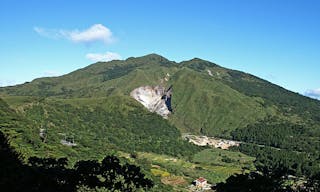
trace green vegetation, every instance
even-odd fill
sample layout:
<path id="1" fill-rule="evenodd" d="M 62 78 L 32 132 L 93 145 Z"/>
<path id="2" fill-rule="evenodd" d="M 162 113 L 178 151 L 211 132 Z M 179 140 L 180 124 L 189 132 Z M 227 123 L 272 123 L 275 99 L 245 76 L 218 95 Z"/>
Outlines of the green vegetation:
<path id="1" fill-rule="evenodd" d="M 123 61 L 100 62 L 60 77 L 48 78 L 40 78 L 28 83 L 12 87 L 0 88 L 0 94 L 12 101 L 8 96 L 26 96 L 64 98 L 74 99 L 79 98 L 96 98 L 110 96 L 128 96 L 131 91 L 137 87 L 149 85 L 154 86 L 160 84 L 160 79 L 164 78 L 167 73 L 171 75 L 166 85 L 173 84 L 174 90 L 174 95 L 172 99 L 172 103 L 175 113 L 168 120 L 183 132 L 190 132 L 199 135 L 201 127 L 205 134 L 212 136 L 217 136 L 230 137 L 230 132 L 238 127 L 242 127 L 263 119 L 269 115 L 275 115 L 276 109 L 272 106 L 264 107 L 259 99 L 253 99 L 231 88 L 222 81 L 222 77 L 228 75 L 228 70 L 209 62 L 198 59 L 194 59 L 186 62 L 176 63 L 154 54 L 142 57 L 136 58 L 129 58 Z M 211 70 L 214 76 L 208 75 L 207 69 Z"/>
<path id="2" fill-rule="evenodd" d="M 282 113 L 289 116 L 295 114 L 304 119 L 304 121 L 308 120 L 312 120 L 316 122 L 320 122 L 320 117 L 317 115 L 320 111 L 320 102 L 316 100 L 288 91 L 283 88 L 266 81 L 254 76 L 237 71 L 231 70 L 227 72 L 230 76 L 224 78 L 224 82 L 231 87 L 236 90 L 242 93 L 251 97 L 259 97 L 264 99 L 264 105 L 274 105 L 278 107 Z"/>
<path id="3" fill-rule="evenodd" d="M 196 161 L 187 161 L 183 159 L 174 158 L 170 156 L 165 155 L 161 155 L 153 153 L 139 153 L 136 161 L 143 165 L 154 165 L 149 169 L 156 173 L 168 173 L 172 176 L 180 176 L 189 182 L 185 186 L 185 187 L 197 178 L 201 176 L 206 178 L 210 183 L 216 183 L 220 182 L 225 181 L 225 179 L 234 174 L 244 172 L 244 169 L 248 169 L 253 170 L 251 166 L 252 164 L 252 158 L 242 154 L 242 157 L 246 157 L 249 161 L 237 162 L 237 166 L 233 163 L 217 162 L 217 164 L 212 163 L 208 162 L 205 163 L 200 163 Z M 225 152 L 232 156 L 237 156 L 240 152 Z M 194 159 L 200 159 L 205 162 L 204 157 L 200 157 L 198 153 L 194 157 Z M 206 149 L 203 154 L 208 152 Z M 214 155 L 210 154 L 213 158 Z"/>
<path id="4" fill-rule="evenodd" d="M 126 75 L 131 72 L 131 71 L 135 69 L 135 67 L 134 65 L 122 66 L 117 66 L 117 65 L 112 68 L 104 72 L 100 72 L 103 74 L 103 80 L 101 81 L 106 81 L 118 78 L 122 76 Z"/>
<path id="5" fill-rule="evenodd" d="M 235 190 L 240 191 L 256 190 L 263 191 L 318 191 L 320 180 L 319 139 L 318 135 L 312 135 L 316 130 L 305 125 L 299 125 L 284 121 L 280 121 L 276 119 L 268 119 L 254 125 L 250 125 L 242 129 L 238 129 L 231 134 L 236 139 L 245 141 L 250 143 L 242 143 L 238 149 L 244 153 L 256 157 L 255 166 L 259 172 L 254 172 L 244 175 L 237 175 L 229 178 L 226 183 L 222 183 L 217 186 L 217 191 L 231 191 Z M 248 186 L 253 186 L 249 190 Z"/>
<path id="6" fill-rule="evenodd" d="M 248 97 L 241 94 L 220 82 L 213 79 L 210 79 L 208 74 L 203 74 L 194 71 L 188 68 L 183 68 L 172 77 L 174 88 L 174 95 L 172 99 L 172 102 L 175 113 L 170 120 L 179 128 L 185 132 L 189 132 L 199 134 L 202 127 L 202 134 L 220 136 L 228 137 L 230 131 L 240 126 L 241 127 L 257 121 L 257 119 L 263 119 L 267 114 L 272 113 L 272 110 L 264 110 L 260 104 Z"/>
<path id="7" fill-rule="evenodd" d="M 320 173 L 319 168 L 320 163 L 318 155 L 307 152 L 297 152 L 289 150 L 281 149 L 281 150 L 273 148 L 267 147 L 262 147 L 250 144 L 244 144 L 240 146 L 240 150 L 244 153 L 249 154 L 256 157 L 256 166 L 265 168 L 267 172 L 272 172 L 272 170 L 283 169 L 287 170 L 288 174 L 299 176 L 306 176 L 311 177 L 316 175 Z"/>
<path id="8" fill-rule="evenodd" d="M 294 124 L 283 120 L 282 121 L 272 118 L 274 119 L 267 119 L 261 122 L 248 126 L 244 128 L 240 128 L 232 132 L 233 139 L 238 140 L 244 141 L 250 143 L 254 143 L 273 147 L 277 148 L 286 149 L 294 151 L 301 151 L 299 152 L 307 151 L 310 153 L 317 153 L 320 149 L 320 139 L 319 135 L 320 131 L 312 128 L 305 125 Z"/>
<path id="9" fill-rule="evenodd" d="M 143 191 L 153 187 L 153 182 L 149 179 L 141 172 L 140 168 L 134 165 L 126 163 L 121 163 L 117 157 L 113 156 L 106 156 L 101 162 L 101 163 L 95 160 L 82 161 L 78 161 L 72 169 L 67 167 L 68 162 L 67 158 L 53 159 L 55 158 L 46 158 L 30 157 L 28 160 L 28 164 L 22 164 L 19 158 L 19 154 L 11 149 L 5 136 L 0 131 L 0 171 L 0 189 L 7 191 L 77 191 L 78 188 L 82 188 L 95 189 L 99 188 L 105 191 Z"/>
<path id="10" fill-rule="evenodd" d="M 144 173 L 154 181 L 153 191 L 162 191 L 179 190 L 174 186 L 165 186 L 161 183 L 183 182 L 182 186 L 200 176 L 206 177 L 210 183 L 224 182 L 229 176 L 237 173 L 242 175 L 234 176 L 232 181 L 238 182 L 238 179 L 257 185 L 265 179 L 264 184 L 281 188 L 285 178 L 290 174 L 300 178 L 305 177 L 310 186 L 316 186 L 318 182 L 313 182 L 319 174 L 320 158 L 320 102 L 289 91 L 251 75 L 221 67 L 213 63 L 196 58 L 189 61 L 177 63 L 155 54 L 142 57 L 108 62 L 99 62 L 60 77 L 42 78 L 20 85 L 0 88 L 0 130 L 9 141 L 10 146 L 14 148 L 22 163 L 16 161 L 16 166 L 25 167 L 31 157 L 42 159 L 54 159 L 52 164 L 57 164 L 60 158 L 68 158 L 68 163 L 59 168 L 75 171 L 78 161 L 99 164 L 107 156 L 127 154 L 125 159 L 141 167 Z M 173 84 L 172 104 L 174 112 L 167 121 L 155 114 L 149 112 L 139 103 L 129 96 L 130 92 L 137 87 L 149 85 L 155 86 L 160 84 L 166 86 Z M 241 145 L 233 151 L 203 148 L 191 144 L 181 138 L 181 132 L 199 135 L 216 136 L 243 141 Z M 78 191 L 95 190 L 92 186 L 80 185 Z M 168 73 L 170 77 L 168 82 L 161 81 Z M 273 173 L 282 170 L 284 174 L 274 176 Z M 252 164 L 255 156 L 255 167 Z M 261 173 L 254 172 L 255 168 Z"/>
<path id="11" fill-rule="evenodd" d="M 238 129 L 232 133 L 234 139 L 247 142 L 247 144 L 241 144 L 239 148 L 240 151 L 252 156 L 256 156 L 257 160 L 256 162 L 258 166 L 267 166 L 272 170 L 282 168 L 290 171 L 290 174 L 298 176 L 306 176 L 310 177 L 319 174 L 320 160 L 319 162 L 320 137 L 316 134 L 312 134 L 320 131 L 303 125 L 294 124 L 290 122 L 282 121 L 275 119 L 269 119 L 246 127 L 241 129 Z"/>
<path id="12" fill-rule="evenodd" d="M 177 63 L 155 54 L 151 54 L 142 57 L 106 62 L 100 62 L 60 77 L 46 78 L 40 78 L 28 83 L 11 87 L 0 88 L 0 95 L 19 96 L 38 96 L 68 98 L 95 98 L 116 95 L 128 96 L 133 89 L 140 86 L 160 84 L 160 80 L 168 73 L 170 77 L 168 84 L 174 84 L 174 95 L 172 102 L 175 114 L 168 119 L 181 131 L 197 134 L 201 133 L 210 136 L 217 136 L 230 138 L 230 134 L 233 130 L 250 125 L 270 117 L 280 117 L 294 123 L 305 124 L 318 130 L 320 120 L 317 114 L 320 112 L 320 102 L 286 90 L 249 74 L 223 68 L 213 63 L 196 58 L 189 61 Z M 212 75 L 208 74 L 207 70 L 211 71 Z"/>
<path id="13" fill-rule="evenodd" d="M 268 147 L 254 146 L 256 145 L 241 145 L 240 150 L 257 156 L 257 160 L 255 162 L 255 167 L 258 169 L 245 174 L 236 174 L 230 177 L 224 182 L 218 183 L 215 188 L 216 191 L 221 192 L 244 191 L 255 191 L 268 192 L 272 191 L 295 192 L 316 192 L 320 190 L 320 185 L 319 162 L 311 162 L 308 153 L 298 153 L 293 151 L 281 150 Z"/>
<path id="14" fill-rule="evenodd" d="M 151 173 L 155 176 L 168 177 L 170 176 L 170 173 L 166 171 L 159 169 L 151 169 Z"/>
<path id="15" fill-rule="evenodd" d="M 254 168 L 253 162 L 255 158 L 242 154 L 244 153 L 229 151 L 225 150 L 216 148 L 217 149 L 206 149 L 201 151 L 194 155 L 193 162 L 200 164 L 203 164 L 217 166 L 227 166 L 236 167 L 242 169 L 244 169 L 253 170 Z"/>
<path id="16" fill-rule="evenodd" d="M 29 103 L 24 103 L 21 107 L 23 118 L 32 119 L 28 125 L 28 128 L 22 126 L 10 128 L 3 124 L 2 131 L 8 134 L 13 146 L 20 150 L 24 150 L 29 156 L 56 157 L 70 156 L 70 160 L 74 161 L 81 159 L 99 159 L 112 150 L 119 150 L 128 152 L 137 151 L 143 151 L 167 154 L 179 157 L 190 157 L 196 152 L 200 150 L 199 147 L 190 144 L 186 141 L 182 140 L 180 133 L 177 129 L 159 116 L 148 112 L 135 102 L 125 97 L 111 97 L 107 98 L 101 98 L 90 102 L 96 104 L 86 105 L 87 104 L 77 105 L 75 100 L 53 99 L 44 99 Z M 74 147 L 63 146 L 60 141 L 67 137 L 72 137 L 77 145 Z M 39 129 L 45 129 L 46 135 L 46 141 L 42 142 L 39 136 Z"/>

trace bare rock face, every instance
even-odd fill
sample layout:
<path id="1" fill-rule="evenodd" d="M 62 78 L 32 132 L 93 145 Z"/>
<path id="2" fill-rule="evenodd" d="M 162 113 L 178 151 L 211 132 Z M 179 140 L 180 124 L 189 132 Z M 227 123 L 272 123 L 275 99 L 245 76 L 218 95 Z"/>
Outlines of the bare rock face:
<path id="1" fill-rule="evenodd" d="M 131 96 L 143 105 L 151 112 L 155 112 L 160 115 L 164 118 L 167 119 L 170 112 L 167 107 L 164 100 L 162 99 L 161 99 L 163 95 L 165 90 L 164 87 L 160 86 L 153 87 L 149 86 L 145 86 L 134 89 L 130 94 Z"/>

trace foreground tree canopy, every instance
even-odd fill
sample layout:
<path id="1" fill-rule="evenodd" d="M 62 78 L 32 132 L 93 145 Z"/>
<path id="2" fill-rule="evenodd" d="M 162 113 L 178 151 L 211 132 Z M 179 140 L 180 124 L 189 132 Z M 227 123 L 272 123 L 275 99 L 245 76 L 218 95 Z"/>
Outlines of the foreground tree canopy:
<path id="1" fill-rule="evenodd" d="M 28 164 L 24 164 L 20 162 L 19 155 L 9 147 L 8 142 L 4 135 L 0 131 L 0 189 L 6 191 L 70 191 L 77 191 L 77 189 L 82 188 L 88 189 L 101 188 L 107 191 L 135 191 L 139 189 L 142 191 L 153 187 L 153 182 L 144 175 L 138 166 L 126 163 L 122 164 L 118 158 L 114 156 L 106 156 L 101 163 L 95 160 L 80 161 L 75 164 L 73 168 L 67 168 L 68 160 L 65 158 L 56 159 L 52 158 L 44 158 L 32 157 L 28 159 Z"/>

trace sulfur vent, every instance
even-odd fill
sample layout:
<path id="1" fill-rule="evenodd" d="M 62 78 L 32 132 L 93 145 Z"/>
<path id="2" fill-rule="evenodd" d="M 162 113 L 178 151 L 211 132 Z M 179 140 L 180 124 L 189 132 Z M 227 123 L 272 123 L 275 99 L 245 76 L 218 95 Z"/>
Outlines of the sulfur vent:
<path id="1" fill-rule="evenodd" d="M 165 88 L 161 86 L 157 86 L 153 87 L 149 86 L 144 86 L 134 89 L 130 94 L 131 96 L 142 104 L 151 112 L 155 112 L 160 115 L 164 118 L 166 119 L 171 112 L 168 109 L 167 104 L 166 106 L 166 101 L 163 97 L 165 93 Z"/>

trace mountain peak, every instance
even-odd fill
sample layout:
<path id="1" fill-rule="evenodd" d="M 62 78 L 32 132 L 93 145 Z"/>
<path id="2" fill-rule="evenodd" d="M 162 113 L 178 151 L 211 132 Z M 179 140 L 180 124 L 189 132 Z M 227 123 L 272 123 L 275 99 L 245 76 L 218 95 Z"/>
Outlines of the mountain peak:
<path id="1" fill-rule="evenodd" d="M 141 57 L 143 58 L 147 58 L 153 60 L 159 60 L 164 61 L 162 60 L 170 61 L 168 59 L 160 55 L 154 53 L 150 53 L 152 54 L 149 54 Z"/>
<path id="2" fill-rule="evenodd" d="M 197 57 L 194 58 L 189 61 L 206 61 Z"/>
<path id="3" fill-rule="evenodd" d="M 203 70 L 207 67 L 209 67 L 218 66 L 218 65 L 209 61 L 198 58 L 193 58 L 193 59 L 185 61 L 183 61 L 179 64 L 186 66 L 188 66 L 196 70 Z"/>
<path id="4" fill-rule="evenodd" d="M 135 57 L 131 57 L 127 58 L 127 60 L 136 59 L 142 59 L 157 60 L 164 60 L 169 61 L 168 59 L 160 55 L 155 53 L 150 53 L 152 54 L 143 55 L 145 56 Z"/>
<path id="5" fill-rule="evenodd" d="M 199 63 L 199 62 L 204 63 L 213 63 L 211 62 L 197 57 L 194 58 L 187 61 L 185 62 Z"/>
<path id="6" fill-rule="evenodd" d="M 153 53 L 152 54 L 148 54 L 140 57 L 131 57 L 126 60 L 142 64 L 153 64 L 157 65 L 168 66 L 166 67 L 172 66 L 176 64 L 176 62 L 168 60 L 168 59 L 160 55 Z"/>

